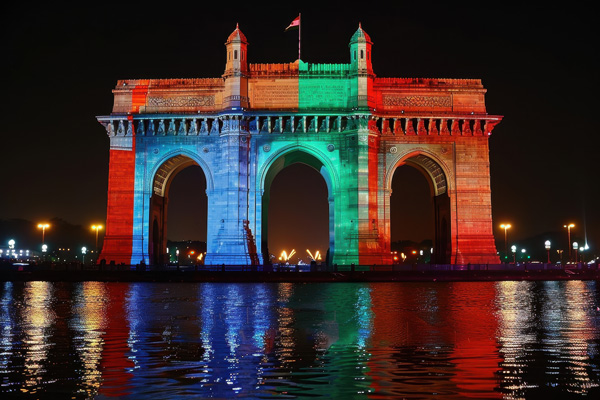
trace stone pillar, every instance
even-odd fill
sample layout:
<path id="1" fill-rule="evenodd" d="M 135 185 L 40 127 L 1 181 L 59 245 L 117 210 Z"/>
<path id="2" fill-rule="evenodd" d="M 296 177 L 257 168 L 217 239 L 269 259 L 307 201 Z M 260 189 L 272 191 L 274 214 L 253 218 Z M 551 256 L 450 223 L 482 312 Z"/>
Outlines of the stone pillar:
<path id="1" fill-rule="evenodd" d="M 207 239 L 207 247 L 206 264 L 215 265 L 250 265 L 252 261 L 249 252 L 248 238 L 243 222 L 248 219 L 248 191 L 249 177 L 248 162 L 250 141 L 246 132 L 240 129 L 240 119 L 226 117 L 223 122 L 219 147 L 221 155 L 215 162 L 214 189 L 207 193 L 209 200 L 209 224 L 213 229 L 211 235 Z"/>
<path id="2" fill-rule="evenodd" d="M 130 264 L 131 260 L 133 221 L 133 210 L 135 175 L 135 144 L 131 136 L 127 137 L 117 135 L 110 137 L 111 146 L 110 153 L 108 187 L 107 212 L 106 228 L 102 251 L 97 261 L 105 260 L 107 264 L 112 262 L 119 264 L 123 263 Z M 114 132 L 114 127 L 112 121 L 106 125 L 109 135 Z"/>
<path id="3" fill-rule="evenodd" d="M 489 174 L 489 158 L 488 137 L 465 137 L 456 142 L 456 187 L 455 192 L 456 222 L 452 232 L 454 253 L 451 261 L 456 264 L 483 264 L 487 263 L 496 264 L 500 262 L 496 249 L 493 234 L 491 207 L 491 192 Z"/>

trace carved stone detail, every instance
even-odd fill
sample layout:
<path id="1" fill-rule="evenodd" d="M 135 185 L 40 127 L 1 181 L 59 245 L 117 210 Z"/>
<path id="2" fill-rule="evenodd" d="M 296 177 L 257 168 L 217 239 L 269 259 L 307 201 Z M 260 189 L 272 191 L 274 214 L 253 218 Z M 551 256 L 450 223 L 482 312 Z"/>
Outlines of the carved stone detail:
<path id="1" fill-rule="evenodd" d="M 215 105 L 215 95 L 208 95 L 206 96 L 196 96 L 176 97 L 172 98 L 152 97 L 148 97 L 148 105 L 158 107 L 207 107 Z"/>
<path id="2" fill-rule="evenodd" d="M 187 120 L 183 119 L 179 122 L 179 128 L 177 132 L 177 135 L 187 135 L 186 122 L 186 121 Z"/>
<path id="3" fill-rule="evenodd" d="M 125 134 L 125 130 L 123 120 L 120 120 L 118 126 L 116 134 L 118 136 L 124 136 Z"/>
<path id="4" fill-rule="evenodd" d="M 137 125 L 136 134 L 137 135 L 141 135 L 141 136 L 145 135 L 145 133 L 144 120 L 139 120 Z"/>
<path id="5" fill-rule="evenodd" d="M 159 122 L 158 130 L 157 131 L 157 135 L 165 135 L 166 133 L 164 121 L 162 118 Z"/>
<path id="6" fill-rule="evenodd" d="M 203 134 L 207 134 L 208 132 L 208 123 L 206 119 L 203 119 L 201 123 L 200 133 Z"/>
<path id="7" fill-rule="evenodd" d="M 170 119 L 172 120 L 170 121 L 167 133 L 167 135 L 175 135 L 176 133 L 175 125 L 175 121 L 174 119 Z"/>
<path id="8" fill-rule="evenodd" d="M 406 96 L 384 95 L 382 100 L 385 106 L 400 107 L 452 107 L 451 96 Z"/>
<path id="9" fill-rule="evenodd" d="M 188 135 L 197 135 L 197 121 L 194 117 L 190 123 L 190 126 L 188 131 Z"/>

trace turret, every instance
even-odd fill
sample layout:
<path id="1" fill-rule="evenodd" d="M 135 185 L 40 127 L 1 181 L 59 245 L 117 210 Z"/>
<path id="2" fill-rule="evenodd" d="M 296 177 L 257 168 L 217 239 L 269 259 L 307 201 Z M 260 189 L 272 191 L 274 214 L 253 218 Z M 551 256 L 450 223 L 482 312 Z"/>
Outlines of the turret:
<path id="1" fill-rule="evenodd" d="M 236 28 L 229 36 L 225 44 L 226 45 L 227 59 L 225 71 L 223 75 L 225 79 L 225 89 L 224 106 L 227 108 L 244 108 L 248 106 L 248 94 L 247 75 L 248 71 L 247 52 L 247 47 L 248 43 L 246 38 L 239 28 L 237 23 Z"/>
<path id="2" fill-rule="evenodd" d="M 359 74 L 367 74 L 372 75 L 373 73 L 371 59 L 371 49 L 372 43 L 369 36 L 362 28 L 359 22 L 359 27 L 352 37 L 349 44 L 350 49 L 351 63 L 353 66 L 357 68 Z"/>
<path id="3" fill-rule="evenodd" d="M 368 34 L 364 31 L 359 22 L 359 27 L 352 37 L 349 44 L 351 61 L 351 68 L 352 74 L 355 79 L 354 83 L 351 87 L 351 96 L 356 99 L 355 108 L 362 110 L 373 109 L 375 104 L 373 96 L 371 96 L 373 84 L 373 80 L 375 76 L 372 69 L 371 54 L 371 49 L 372 43 Z"/>

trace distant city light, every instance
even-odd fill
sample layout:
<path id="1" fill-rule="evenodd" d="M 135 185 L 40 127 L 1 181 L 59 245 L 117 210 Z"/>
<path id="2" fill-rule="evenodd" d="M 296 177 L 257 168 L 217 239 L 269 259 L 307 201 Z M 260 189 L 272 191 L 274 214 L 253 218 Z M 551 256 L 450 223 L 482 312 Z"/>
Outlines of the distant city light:
<path id="1" fill-rule="evenodd" d="M 279 258 L 279 260 L 285 262 L 289 262 L 289 261 L 296 252 L 294 248 L 288 255 L 285 250 L 283 250 Z"/>
<path id="2" fill-rule="evenodd" d="M 308 248 L 306 251 L 308 254 L 310 258 L 310 259 L 314 261 L 321 260 L 321 256 L 319 251 L 317 250 L 314 256 L 313 255 Z"/>

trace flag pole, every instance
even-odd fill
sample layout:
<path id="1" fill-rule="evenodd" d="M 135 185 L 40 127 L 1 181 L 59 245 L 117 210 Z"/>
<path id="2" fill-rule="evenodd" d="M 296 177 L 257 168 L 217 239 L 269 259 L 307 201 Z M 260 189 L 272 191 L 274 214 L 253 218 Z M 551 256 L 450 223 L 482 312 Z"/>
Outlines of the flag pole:
<path id="1" fill-rule="evenodd" d="M 299 54 L 298 58 L 300 61 L 301 57 L 301 13 L 299 13 Z"/>

